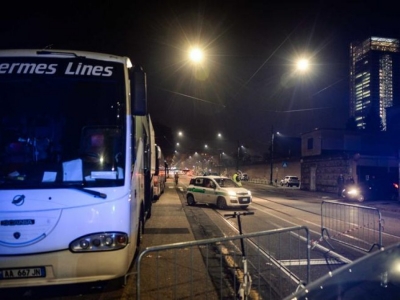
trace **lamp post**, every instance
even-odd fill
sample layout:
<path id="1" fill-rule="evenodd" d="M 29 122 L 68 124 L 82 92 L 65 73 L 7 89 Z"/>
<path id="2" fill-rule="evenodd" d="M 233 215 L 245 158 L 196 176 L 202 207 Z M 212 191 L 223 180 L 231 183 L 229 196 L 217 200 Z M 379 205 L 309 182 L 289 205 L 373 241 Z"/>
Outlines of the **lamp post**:
<path id="1" fill-rule="evenodd" d="M 222 149 L 218 149 L 219 153 L 218 169 L 218 172 L 221 177 L 221 173 L 222 159 Z"/>
<path id="2" fill-rule="evenodd" d="M 297 60 L 295 70 L 291 75 L 291 77 L 295 75 L 297 72 L 304 73 L 308 72 L 310 65 L 308 59 L 302 58 Z M 269 181 L 270 185 L 273 185 L 273 169 L 274 149 L 274 142 L 275 136 L 274 127 L 272 124 L 271 129 L 271 143 L 270 162 L 270 177 Z"/>
<path id="3" fill-rule="evenodd" d="M 270 185 L 273 185 L 273 163 L 274 145 L 274 129 L 272 124 L 271 129 L 271 145 L 270 162 Z"/>
<path id="4" fill-rule="evenodd" d="M 222 152 L 223 152 L 221 148 L 218 148 L 219 157 L 218 164 L 218 172 L 220 176 L 221 174 L 222 158 Z M 222 135 L 219 131 L 217 134 L 218 146 L 221 147 L 220 142 L 222 138 Z"/>
<path id="5" fill-rule="evenodd" d="M 240 150 L 240 144 L 238 140 L 237 145 L 237 160 L 236 171 L 239 171 L 239 166 Z"/>

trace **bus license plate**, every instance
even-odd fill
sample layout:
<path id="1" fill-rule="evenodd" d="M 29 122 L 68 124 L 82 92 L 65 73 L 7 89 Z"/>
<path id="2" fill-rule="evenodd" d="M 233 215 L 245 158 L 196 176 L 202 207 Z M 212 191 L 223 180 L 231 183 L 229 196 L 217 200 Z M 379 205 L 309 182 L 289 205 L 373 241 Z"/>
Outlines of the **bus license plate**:
<path id="1" fill-rule="evenodd" d="M 11 279 L 28 278 L 41 277 L 45 277 L 46 275 L 45 268 L 43 267 L 28 267 L 30 268 L 25 268 L 5 269 L 0 269 L 0 279 Z"/>

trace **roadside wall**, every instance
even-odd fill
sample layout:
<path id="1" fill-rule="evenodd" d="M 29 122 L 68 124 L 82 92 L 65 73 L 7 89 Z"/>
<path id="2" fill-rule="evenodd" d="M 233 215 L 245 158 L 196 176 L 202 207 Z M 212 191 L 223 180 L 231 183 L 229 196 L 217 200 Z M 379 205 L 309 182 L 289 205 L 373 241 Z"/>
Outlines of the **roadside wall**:
<path id="1" fill-rule="evenodd" d="M 301 181 L 301 171 L 300 158 L 295 159 L 281 160 L 274 162 L 273 167 L 273 181 L 277 180 L 278 184 L 286 175 L 298 176 Z M 270 172 L 271 168 L 269 163 L 263 163 L 265 164 L 249 165 L 239 165 L 239 170 L 243 172 L 243 173 L 247 173 L 250 179 L 260 179 L 269 181 L 270 177 Z M 236 167 L 230 167 L 224 169 L 225 175 L 231 177 L 236 171 Z"/>

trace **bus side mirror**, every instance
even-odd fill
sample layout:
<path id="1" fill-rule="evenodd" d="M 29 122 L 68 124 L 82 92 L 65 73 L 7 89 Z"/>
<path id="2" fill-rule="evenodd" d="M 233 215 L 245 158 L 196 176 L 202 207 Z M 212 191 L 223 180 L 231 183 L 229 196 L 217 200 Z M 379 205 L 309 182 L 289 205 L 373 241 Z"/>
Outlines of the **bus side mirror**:
<path id="1" fill-rule="evenodd" d="M 147 85 L 146 74 L 143 70 L 141 66 L 135 65 L 130 71 L 130 75 L 131 103 L 131 107 L 132 115 L 138 115 L 143 116 L 147 114 Z"/>

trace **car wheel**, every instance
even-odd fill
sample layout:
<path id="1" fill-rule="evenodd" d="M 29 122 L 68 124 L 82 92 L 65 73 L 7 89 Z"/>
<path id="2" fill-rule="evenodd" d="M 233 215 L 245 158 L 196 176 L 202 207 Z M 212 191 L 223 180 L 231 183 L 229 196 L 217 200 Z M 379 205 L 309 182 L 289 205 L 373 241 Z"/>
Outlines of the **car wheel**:
<path id="1" fill-rule="evenodd" d="M 248 208 L 248 205 L 242 205 L 241 208 L 242 209 L 244 210 Z"/>
<path id="2" fill-rule="evenodd" d="M 194 198 L 193 195 L 188 195 L 187 198 L 187 204 L 190 206 L 194 206 L 196 203 Z"/>
<path id="3" fill-rule="evenodd" d="M 289 187 L 289 183 L 286 183 L 286 186 Z"/>
<path id="4" fill-rule="evenodd" d="M 217 199 L 217 207 L 220 209 L 225 209 L 227 207 L 226 200 L 222 197 L 221 197 Z"/>

